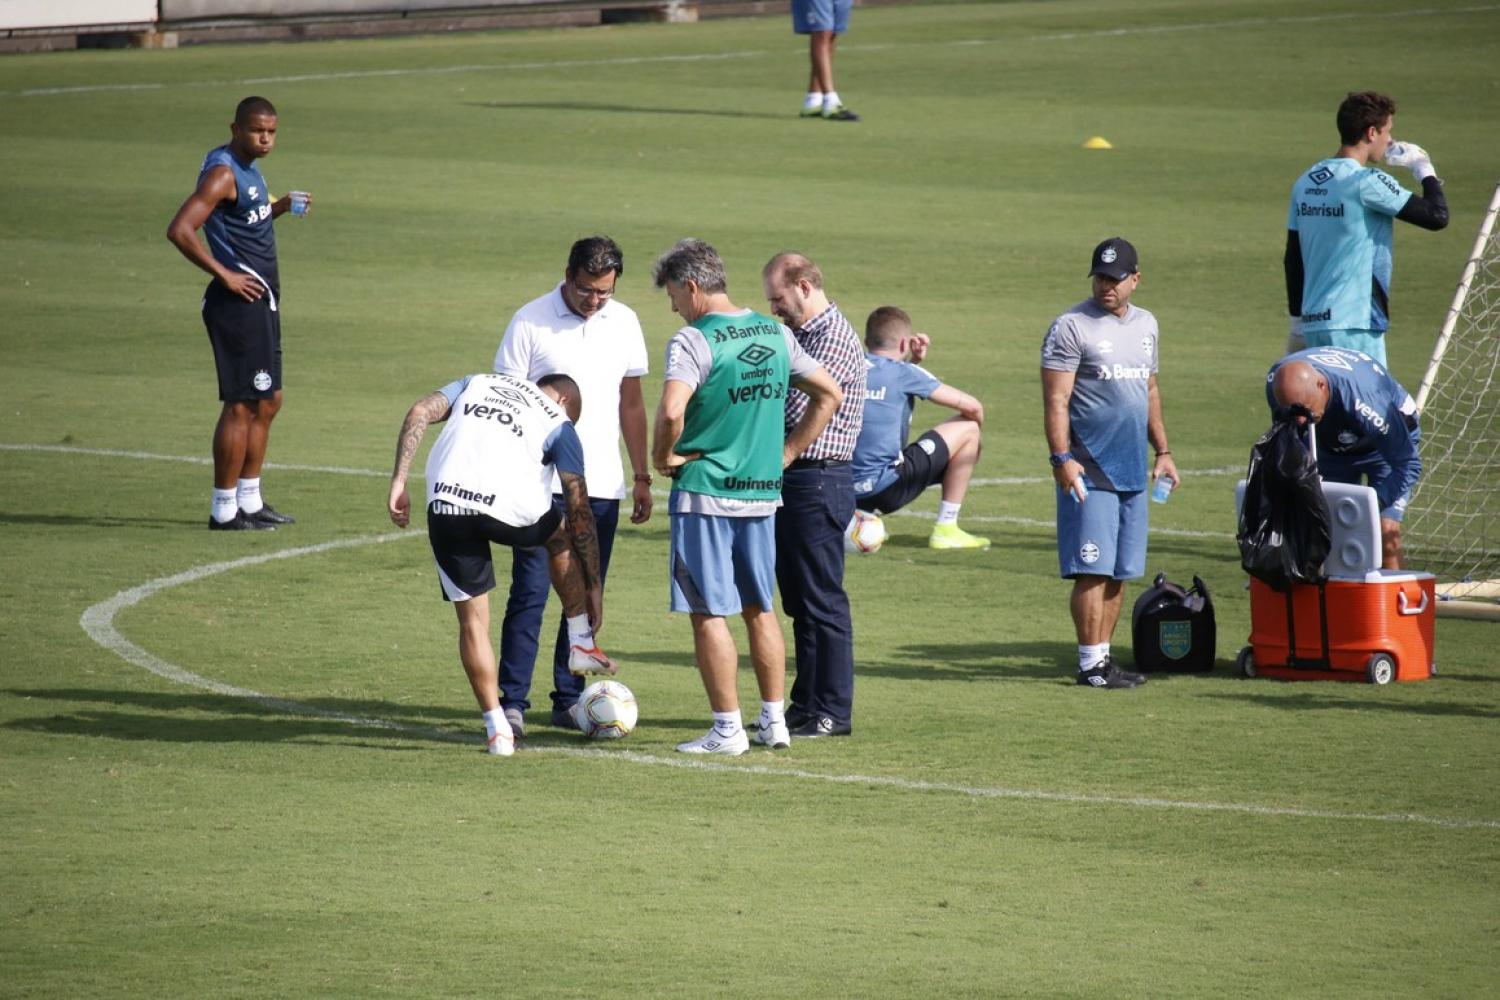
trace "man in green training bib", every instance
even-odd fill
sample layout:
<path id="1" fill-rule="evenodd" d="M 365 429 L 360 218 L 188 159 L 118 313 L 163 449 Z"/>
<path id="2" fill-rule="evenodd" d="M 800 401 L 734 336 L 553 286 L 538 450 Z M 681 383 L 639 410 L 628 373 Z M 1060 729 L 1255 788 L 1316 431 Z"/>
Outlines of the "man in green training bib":
<path id="1" fill-rule="evenodd" d="M 661 256 L 653 269 L 656 286 L 666 289 L 674 311 L 688 323 L 669 340 L 653 444 L 653 465 L 674 483 L 669 499 L 671 609 L 691 616 L 696 659 L 713 714 L 713 725 L 704 736 L 677 746 L 684 753 L 741 755 L 749 749 L 750 737 L 743 726 L 736 686 L 737 652 L 725 617 L 738 612 L 745 621 L 762 701 L 753 740 L 776 749 L 791 745 L 783 706 L 785 653 L 781 628 L 773 610 L 775 551 L 774 512 L 779 507 L 783 468 L 816 438 L 841 402 L 842 390 L 776 319 L 737 306 L 729 299 L 723 263 L 713 246 L 687 238 Z M 811 399 L 802 420 L 784 433 L 783 416 L 787 388 L 794 384 Z"/>

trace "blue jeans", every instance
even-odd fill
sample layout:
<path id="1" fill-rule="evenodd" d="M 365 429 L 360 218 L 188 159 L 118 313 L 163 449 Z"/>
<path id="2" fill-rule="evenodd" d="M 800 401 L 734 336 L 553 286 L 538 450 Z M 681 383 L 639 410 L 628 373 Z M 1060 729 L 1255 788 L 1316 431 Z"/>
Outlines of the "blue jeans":
<path id="1" fill-rule="evenodd" d="M 784 610 L 793 620 L 796 672 L 790 699 L 792 707 L 816 716 L 827 716 L 839 723 L 851 723 L 854 676 L 852 623 L 849 601 L 843 585 L 845 551 L 843 533 L 856 508 L 850 465 L 799 468 L 795 462 L 783 475 L 783 506 L 776 514 L 776 573 Z"/>
<path id="2" fill-rule="evenodd" d="M 546 603 L 551 587 L 547 550 L 542 547 L 512 549 L 512 580 L 501 632 L 499 668 L 500 698 L 502 705 L 524 711 L 530 707 L 529 697 Z M 584 686 L 584 679 L 571 674 L 568 669 L 569 645 L 565 617 L 560 615 L 554 652 L 554 689 L 551 695 L 554 710 L 566 709 L 576 701 Z M 600 558 L 601 583 L 607 572 L 618 520 L 619 500 L 591 499 L 590 504 L 596 521 Z M 554 496 L 554 509 L 563 510 L 562 496 Z"/>

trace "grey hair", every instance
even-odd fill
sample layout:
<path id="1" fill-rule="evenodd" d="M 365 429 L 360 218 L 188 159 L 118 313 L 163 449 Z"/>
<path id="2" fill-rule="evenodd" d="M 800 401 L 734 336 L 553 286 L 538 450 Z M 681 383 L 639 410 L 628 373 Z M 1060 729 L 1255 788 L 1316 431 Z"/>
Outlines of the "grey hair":
<path id="1" fill-rule="evenodd" d="M 716 250 L 706 242 L 693 238 L 684 238 L 660 256 L 654 264 L 652 273 L 656 288 L 663 288 L 670 281 L 681 285 L 691 281 L 704 293 L 726 292 L 727 282 L 723 262 Z"/>

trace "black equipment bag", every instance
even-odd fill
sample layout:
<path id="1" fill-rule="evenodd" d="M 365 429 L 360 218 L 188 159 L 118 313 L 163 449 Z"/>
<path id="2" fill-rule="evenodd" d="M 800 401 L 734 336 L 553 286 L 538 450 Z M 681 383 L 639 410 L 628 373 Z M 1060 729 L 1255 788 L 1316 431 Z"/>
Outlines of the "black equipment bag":
<path id="1" fill-rule="evenodd" d="M 1152 586 L 1136 600 L 1132 616 L 1132 633 L 1135 669 L 1150 672 L 1204 672 L 1213 670 L 1216 645 L 1216 625 L 1212 600 L 1206 585 L 1195 575 L 1190 590 L 1167 580 L 1164 574 L 1157 574 Z"/>
<path id="2" fill-rule="evenodd" d="M 1292 582 L 1318 583 L 1324 579 L 1323 566 L 1331 545 L 1330 515 L 1315 462 L 1290 419 L 1276 422 L 1252 447 L 1236 535 L 1242 558 L 1242 568 L 1277 591 L 1289 591 Z"/>

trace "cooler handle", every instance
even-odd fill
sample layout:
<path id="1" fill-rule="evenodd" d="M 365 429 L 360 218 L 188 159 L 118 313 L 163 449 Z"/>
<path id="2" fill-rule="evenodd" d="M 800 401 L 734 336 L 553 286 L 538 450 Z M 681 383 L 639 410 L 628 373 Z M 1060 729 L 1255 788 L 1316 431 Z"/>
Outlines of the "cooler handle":
<path id="1" fill-rule="evenodd" d="M 1398 614 L 1403 616 L 1420 615 L 1428 608 L 1428 596 L 1425 588 L 1421 592 L 1421 602 L 1419 606 L 1413 609 L 1408 608 L 1408 600 L 1404 590 L 1398 590 Z"/>

